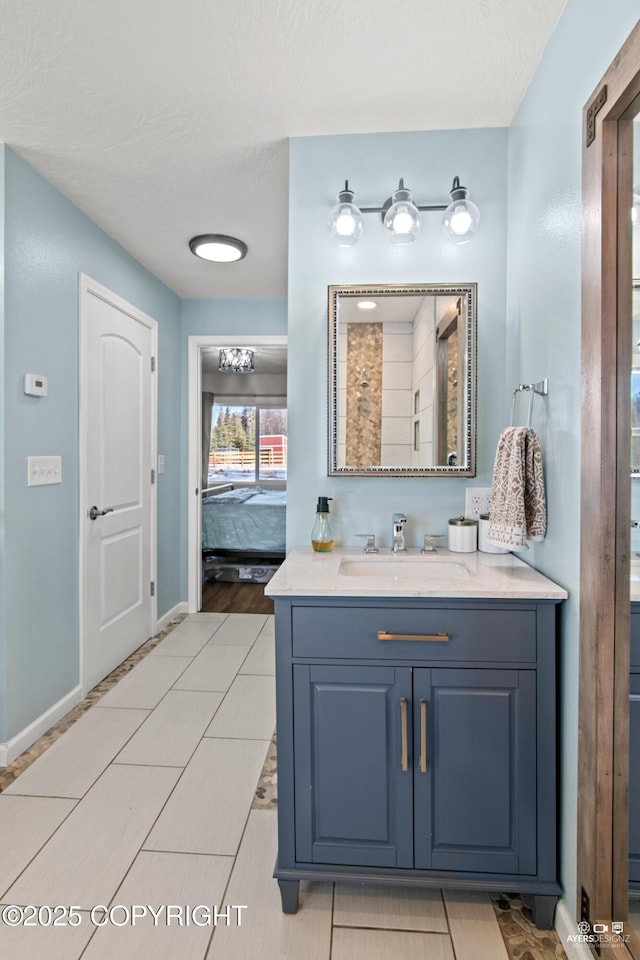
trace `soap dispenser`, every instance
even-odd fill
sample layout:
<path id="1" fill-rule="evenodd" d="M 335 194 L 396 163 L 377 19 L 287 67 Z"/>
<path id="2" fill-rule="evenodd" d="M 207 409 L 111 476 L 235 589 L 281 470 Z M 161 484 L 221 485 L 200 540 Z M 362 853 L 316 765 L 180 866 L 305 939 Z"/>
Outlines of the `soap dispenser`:
<path id="1" fill-rule="evenodd" d="M 328 501 L 333 498 L 319 497 L 316 510 L 316 516 L 311 535 L 311 541 L 313 549 L 317 552 L 328 552 L 332 550 L 334 545 L 334 536 L 330 519 Z"/>

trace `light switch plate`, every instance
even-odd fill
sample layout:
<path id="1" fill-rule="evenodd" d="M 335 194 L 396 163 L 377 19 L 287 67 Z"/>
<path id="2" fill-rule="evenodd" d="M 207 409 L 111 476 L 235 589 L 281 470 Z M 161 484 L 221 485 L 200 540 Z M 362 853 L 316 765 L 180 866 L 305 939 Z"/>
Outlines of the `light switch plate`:
<path id="1" fill-rule="evenodd" d="M 491 488 L 471 487 L 467 487 L 465 493 L 465 517 L 476 520 L 482 515 L 489 513 L 491 500 Z"/>
<path id="2" fill-rule="evenodd" d="M 61 469 L 61 456 L 28 456 L 28 486 L 58 484 L 62 482 Z"/>

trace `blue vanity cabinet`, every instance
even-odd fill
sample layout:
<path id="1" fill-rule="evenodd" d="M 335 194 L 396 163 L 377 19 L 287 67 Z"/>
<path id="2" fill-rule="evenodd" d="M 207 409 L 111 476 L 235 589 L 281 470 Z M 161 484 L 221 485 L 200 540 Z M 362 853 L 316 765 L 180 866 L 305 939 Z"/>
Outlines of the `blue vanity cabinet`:
<path id="1" fill-rule="evenodd" d="M 511 891 L 531 895 L 534 918 L 540 927 L 549 927 L 561 888 L 557 880 L 556 845 L 555 602 L 403 599 L 287 598 L 275 596 L 279 852 L 275 871 L 285 912 L 296 912 L 299 879 L 326 879 Z"/>
<path id="2" fill-rule="evenodd" d="M 530 670 L 444 669 L 414 670 L 414 864 L 416 868 L 499 874 L 535 874 L 536 859 L 536 828 L 535 805 L 531 801 L 536 789 L 536 728 L 535 673 Z"/>
<path id="3" fill-rule="evenodd" d="M 640 602 L 631 602 L 630 670 L 629 731 L 629 880 L 630 889 L 636 898 L 640 892 Z"/>
<path id="4" fill-rule="evenodd" d="M 296 664 L 294 670 L 295 787 L 296 801 L 296 855 L 300 860 L 315 863 L 389 867 L 413 867 L 413 841 L 411 825 L 413 806 L 412 778 L 408 758 L 408 728 L 411 697 L 411 671 L 407 667 L 311 665 Z M 405 727 L 407 762 L 401 763 L 403 721 Z"/>

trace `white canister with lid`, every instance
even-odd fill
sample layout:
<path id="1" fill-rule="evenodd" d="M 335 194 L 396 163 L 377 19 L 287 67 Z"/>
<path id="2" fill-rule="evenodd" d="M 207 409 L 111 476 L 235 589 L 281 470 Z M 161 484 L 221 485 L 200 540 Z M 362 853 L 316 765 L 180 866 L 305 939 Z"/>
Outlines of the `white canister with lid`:
<path id="1" fill-rule="evenodd" d="M 449 520 L 448 533 L 448 546 L 450 551 L 467 553 L 476 551 L 477 547 L 477 521 L 460 516 Z"/>
<path id="2" fill-rule="evenodd" d="M 478 542 L 478 548 L 481 552 L 492 553 L 508 553 L 511 551 L 488 542 L 490 514 L 480 515 L 479 521 Z"/>

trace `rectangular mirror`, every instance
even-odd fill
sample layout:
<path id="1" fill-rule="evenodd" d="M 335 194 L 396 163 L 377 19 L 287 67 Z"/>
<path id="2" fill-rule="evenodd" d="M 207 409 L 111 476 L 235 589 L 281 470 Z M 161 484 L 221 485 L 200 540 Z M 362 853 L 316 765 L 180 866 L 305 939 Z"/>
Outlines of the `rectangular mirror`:
<path id="1" fill-rule="evenodd" d="M 476 387 L 476 283 L 381 286 L 329 286 L 329 476 L 418 476 L 475 477 Z"/>

